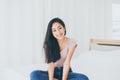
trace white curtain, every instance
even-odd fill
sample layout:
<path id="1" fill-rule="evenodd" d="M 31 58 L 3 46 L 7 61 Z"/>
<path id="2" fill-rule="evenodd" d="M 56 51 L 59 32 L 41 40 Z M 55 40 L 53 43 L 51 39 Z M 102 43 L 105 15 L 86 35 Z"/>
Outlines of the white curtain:
<path id="1" fill-rule="evenodd" d="M 36 64 L 40 64 L 40 62 L 44 62 L 43 59 L 42 54 L 43 56 L 42 50 L 42 46 L 46 30 L 48 23 L 52 18 L 57 17 L 61 18 L 65 22 L 67 30 L 67 36 L 73 38 L 78 42 L 78 46 L 76 52 L 75 57 L 84 51 L 87 51 L 89 47 L 89 39 L 92 37 L 103 38 L 107 38 L 111 36 L 111 8 L 112 4 L 111 0 L 0 0 L 0 65 L 3 66 L 14 66 Z"/>

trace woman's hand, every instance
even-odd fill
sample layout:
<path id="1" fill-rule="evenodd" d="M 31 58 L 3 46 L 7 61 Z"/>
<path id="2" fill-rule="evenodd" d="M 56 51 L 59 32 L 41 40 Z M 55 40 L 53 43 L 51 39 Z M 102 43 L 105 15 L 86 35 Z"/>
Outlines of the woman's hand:
<path id="1" fill-rule="evenodd" d="M 54 78 L 54 80 L 59 80 L 55 78 Z"/>

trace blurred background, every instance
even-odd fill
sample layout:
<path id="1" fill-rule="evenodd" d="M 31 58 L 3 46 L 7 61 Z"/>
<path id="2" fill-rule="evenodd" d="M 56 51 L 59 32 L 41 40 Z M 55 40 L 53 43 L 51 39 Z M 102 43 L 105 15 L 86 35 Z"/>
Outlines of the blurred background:
<path id="1" fill-rule="evenodd" d="M 42 47 L 46 30 L 48 23 L 52 18 L 57 17 L 61 18 L 65 23 L 66 24 L 67 32 L 67 36 L 73 38 L 78 42 L 78 46 L 74 57 L 78 56 L 79 54 L 83 52 L 88 51 L 90 38 L 98 38 L 109 39 L 113 38 L 116 39 L 120 39 L 120 0 L 0 0 L 0 67 L 9 67 L 13 68 L 18 67 L 34 65 L 44 63 L 43 53 L 42 51 Z"/>

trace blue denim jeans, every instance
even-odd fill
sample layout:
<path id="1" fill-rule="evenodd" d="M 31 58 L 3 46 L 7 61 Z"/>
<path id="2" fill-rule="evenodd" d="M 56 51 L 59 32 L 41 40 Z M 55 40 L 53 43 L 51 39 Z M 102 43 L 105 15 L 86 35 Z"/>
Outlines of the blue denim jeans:
<path id="1" fill-rule="evenodd" d="M 36 70 L 32 72 L 31 72 L 30 76 L 30 80 L 49 80 L 48 71 Z M 68 74 L 68 79 L 66 80 L 89 80 L 87 76 L 83 74 L 77 73 L 72 72 L 72 71 L 71 67 Z M 59 79 L 57 80 L 62 80 L 63 68 L 64 67 L 55 67 L 54 74 L 54 78 Z"/>

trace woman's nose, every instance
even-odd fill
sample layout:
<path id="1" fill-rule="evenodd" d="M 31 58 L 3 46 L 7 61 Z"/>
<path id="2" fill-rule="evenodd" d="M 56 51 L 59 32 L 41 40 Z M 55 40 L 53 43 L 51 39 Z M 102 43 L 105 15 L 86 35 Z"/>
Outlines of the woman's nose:
<path id="1" fill-rule="evenodd" d="M 59 32 L 61 31 L 57 30 L 57 34 L 61 33 Z"/>

